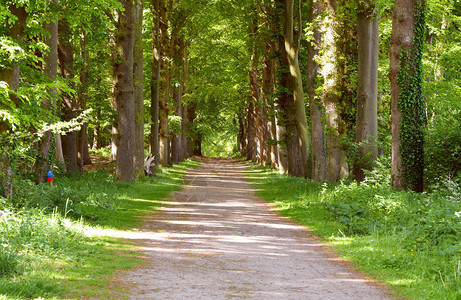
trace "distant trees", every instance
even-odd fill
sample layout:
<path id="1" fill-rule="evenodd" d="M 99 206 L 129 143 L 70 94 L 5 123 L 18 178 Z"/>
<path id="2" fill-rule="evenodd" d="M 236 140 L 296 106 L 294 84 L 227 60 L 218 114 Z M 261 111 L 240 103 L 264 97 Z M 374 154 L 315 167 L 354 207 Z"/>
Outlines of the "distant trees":
<path id="1" fill-rule="evenodd" d="M 337 181 L 349 174 L 359 181 L 365 180 L 365 171 L 371 171 L 378 156 L 378 98 L 379 24 L 380 14 L 390 8 L 377 6 L 375 2 L 363 1 L 359 3 L 343 1 L 311 0 L 307 5 L 299 1 L 278 0 L 274 1 L 261 1 L 262 15 L 252 20 L 251 42 L 277 40 L 277 44 L 272 53 L 277 53 L 278 60 L 273 70 L 279 75 L 273 91 L 265 85 L 266 61 L 259 62 L 258 55 L 267 58 L 266 47 L 251 48 L 250 78 L 249 82 L 252 99 L 245 108 L 246 122 L 242 122 L 247 139 L 239 142 L 246 157 L 264 163 L 268 160 L 264 152 L 258 150 L 261 142 L 279 147 L 277 158 L 271 163 L 281 171 L 296 176 L 304 176 L 317 180 Z M 424 1 L 396 1 L 394 6 L 392 35 L 390 41 L 390 69 L 392 132 L 393 185 L 398 188 L 407 188 L 422 191 L 424 109 L 421 86 L 421 56 L 424 37 Z M 307 47 L 302 49 L 303 16 L 307 14 L 309 21 L 308 26 Z M 300 50 L 308 53 L 303 59 L 307 66 L 306 77 L 302 72 L 298 61 Z M 257 138 L 260 131 L 271 133 L 271 138 L 266 140 Z M 303 90 L 307 85 L 309 114 L 306 118 L 306 103 Z M 267 105 L 267 99 L 275 99 L 276 105 Z M 265 112 L 261 115 L 258 107 L 265 107 Z M 405 157 L 404 167 L 400 165 L 401 157 Z M 403 110 L 406 117 L 404 122 L 401 116 Z M 276 35 L 267 35 L 272 30 Z M 405 62 L 399 59 L 404 54 Z M 401 92 L 399 85 L 406 88 Z M 406 96 L 409 100 L 402 100 Z"/>

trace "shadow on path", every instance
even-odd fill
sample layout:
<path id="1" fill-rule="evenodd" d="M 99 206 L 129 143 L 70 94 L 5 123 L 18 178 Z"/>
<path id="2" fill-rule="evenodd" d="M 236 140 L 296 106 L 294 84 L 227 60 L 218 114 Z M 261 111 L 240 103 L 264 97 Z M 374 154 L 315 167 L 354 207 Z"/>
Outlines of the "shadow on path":
<path id="1" fill-rule="evenodd" d="M 199 168 L 192 170 L 185 178 L 188 183 L 181 191 L 175 192 L 165 208 L 149 217 L 145 228 L 131 237 L 142 245 L 142 250 L 147 256 L 146 265 L 128 273 L 122 280 L 131 284 L 131 299 L 222 299 L 243 298 L 266 299 L 388 299 L 385 292 L 337 262 L 333 255 L 326 254 L 321 245 L 308 235 L 306 229 L 293 223 L 272 210 L 271 206 L 256 197 L 250 185 L 242 179 L 247 168 L 231 160 L 205 159 Z"/>

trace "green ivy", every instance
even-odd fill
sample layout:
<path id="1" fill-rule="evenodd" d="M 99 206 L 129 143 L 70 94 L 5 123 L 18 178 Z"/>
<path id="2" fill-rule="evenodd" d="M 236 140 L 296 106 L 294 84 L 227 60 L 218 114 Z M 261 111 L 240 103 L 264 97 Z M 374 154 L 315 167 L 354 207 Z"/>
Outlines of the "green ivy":
<path id="1" fill-rule="evenodd" d="M 400 89 L 398 104 L 401 112 L 400 135 L 401 143 L 400 147 L 402 178 L 402 187 L 421 192 L 423 188 L 424 160 L 424 132 L 425 126 L 424 99 L 422 91 L 422 57 L 425 40 L 425 8 L 424 1 L 417 1 L 414 19 L 415 21 L 413 43 L 409 48 L 401 48 L 399 73 L 397 78 L 397 82 Z"/>

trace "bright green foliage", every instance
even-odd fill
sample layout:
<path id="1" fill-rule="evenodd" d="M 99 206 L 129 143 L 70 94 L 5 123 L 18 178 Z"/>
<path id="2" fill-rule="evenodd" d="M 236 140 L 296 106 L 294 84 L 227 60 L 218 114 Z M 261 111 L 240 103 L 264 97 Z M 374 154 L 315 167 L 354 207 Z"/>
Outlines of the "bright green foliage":
<path id="1" fill-rule="evenodd" d="M 85 174 L 66 177 L 56 176 L 54 189 L 50 190 L 46 184 L 37 186 L 24 181 L 19 184 L 21 188 L 16 190 L 13 200 L 14 205 L 0 197 L 0 298 L 12 299 L 43 298 L 49 299 L 76 298 L 96 298 L 105 299 L 109 296 L 118 298 L 124 295 L 123 289 L 106 283 L 114 277 L 116 271 L 123 270 L 137 266 L 140 260 L 123 241 L 103 236 L 104 232 L 102 228 L 112 230 L 128 230 L 140 225 L 142 221 L 140 216 L 150 213 L 161 205 L 164 198 L 182 183 L 181 177 L 189 168 L 199 165 L 195 162 L 187 161 L 172 168 L 159 170 L 157 178 L 146 178 L 134 185 L 114 182 L 106 172 L 94 171 Z"/>
<path id="2" fill-rule="evenodd" d="M 248 173 L 250 180 L 258 189 L 258 194 L 267 200 L 274 203 L 282 214 L 306 225 L 340 251 L 341 255 L 351 260 L 367 273 L 394 288 L 398 293 L 411 299 L 458 299 L 461 295 L 461 278 L 459 260 L 461 249 L 461 204 L 459 200 L 461 196 L 461 185 L 452 181 L 446 181 L 437 186 L 431 194 L 419 194 L 412 192 L 394 190 L 386 184 L 377 184 L 342 182 L 338 184 L 322 184 L 298 178 L 283 176 L 262 168 L 253 168 Z"/>
<path id="3" fill-rule="evenodd" d="M 422 1 L 417 1 L 417 5 L 414 18 L 414 34 L 412 46 L 408 49 L 403 47 L 401 51 L 400 58 L 399 72 L 397 80 L 400 90 L 398 105 L 401 113 L 400 134 L 401 143 L 400 148 L 402 175 L 402 183 L 403 187 L 409 189 L 422 192 L 423 188 L 424 156 L 424 148 L 425 108 L 422 90 L 422 58 L 425 39 L 425 8 Z"/>

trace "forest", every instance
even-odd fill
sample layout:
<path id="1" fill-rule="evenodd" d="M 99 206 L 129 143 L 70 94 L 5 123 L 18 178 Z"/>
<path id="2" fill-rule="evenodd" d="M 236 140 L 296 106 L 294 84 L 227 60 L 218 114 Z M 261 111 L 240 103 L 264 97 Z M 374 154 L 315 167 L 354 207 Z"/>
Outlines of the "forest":
<path id="1" fill-rule="evenodd" d="M 317 190 L 319 208 L 340 226 L 343 234 L 356 237 L 371 236 L 379 229 L 401 241 L 415 239 L 402 247 L 407 251 L 417 248 L 424 254 L 426 268 L 420 277 L 438 282 L 428 295 L 446 295 L 442 299 L 460 299 L 461 281 L 461 2 L 457 0 L 238 0 L 5 0 L 0 3 L 0 235 L 0 290 L 5 289 L 11 297 L 37 297 L 51 292 L 39 287 L 28 295 L 23 288 L 10 287 L 12 282 L 26 272 L 27 253 L 42 247 L 42 241 L 25 251 L 18 236 L 24 224 L 45 223 L 52 219 L 95 222 L 99 226 L 112 226 L 106 217 L 123 205 L 119 191 L 158 180 L 158 186 L 180 174 L 168 170 L 191 164 L 190 157 L 239 157 L 258 165 L 261 175 L 272 171 L 263 185 L 269 190 L 277 178 L 294 183 L 275 192 L 301 198 L 287 189 Z M 150 156 L 156 178 L 146 178 L 146 160 Z M 391 260 L 383 268 L 402 269 L 402 263 Z M 104 168 L 89 172 L 102 159 Z M 407 282 L 405 293 L 418 288 Z M 319 230 L 318 234 L 327 239 L 332 234 Z M 49 183 L 54 179 L 56 187 L 49 189 Z"/>

